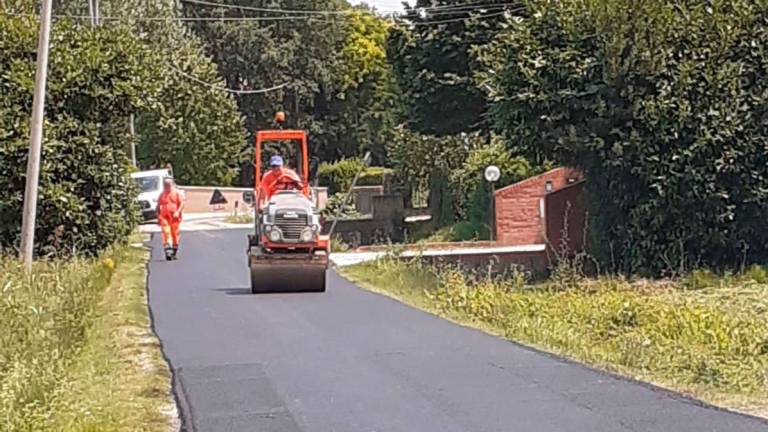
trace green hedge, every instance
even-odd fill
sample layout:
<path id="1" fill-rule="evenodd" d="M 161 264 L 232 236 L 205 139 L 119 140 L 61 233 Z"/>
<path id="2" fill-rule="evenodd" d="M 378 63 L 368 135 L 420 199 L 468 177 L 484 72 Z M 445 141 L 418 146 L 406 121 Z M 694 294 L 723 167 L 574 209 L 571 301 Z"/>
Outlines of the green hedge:
<path id="1" fill-rule="evenodd" d="M 356 174 L 362 169 L 364 165 L 362 160 L 358 158 L 351 158 L 347 159 L 343 159 L 333 163 L 322 163 L 318 170 L 318 178 L 320 186 L 324 186 L 329 188 L 329 194 L 342 193 L 346 193 L 351 185 Z M 366 167 L 357 180 L 357 186 L 367 186 L 382 185 L 387 181 L 387 177 L 392 175 L 393 171 L 391 169 L 382 167 Z"/>
<path id="2" fill-rule="evenodd" d="M 135 187 L 129 177 L 127 118 L 131 112 L 150 100 L 158 83 L 149 62 L 153 54 L 126 29 L 106 26 L 96 31 L 82 31 L 81 27 L 65 20 L 58 20 L 51 33 L 55 54 L 50 59 L 36 232 L 36 251 L 40 254 L 97 254 L 115 242 L 127 239 L 137 224 L 138 212 L 135 201 Z M 0 17 L 0 163 L 0 189 L 4 194 L 0 204 L 0 250 L 18 248 L 29 141 L 29 125 L 37 40 L 37 21 L 33 19 Z"/>
<path id="3" fill-rule="evenodd" d="M 768 230 L 763 226 L 768 209 L 768 158 L 764 147 L 768 136 L 768 80 L 764 79 L 768 53 L 768 6 L 749 0 L 718 2 L 653 1 L 634 5 L 604 0 L 592 2 L 535 0 L 527 17 L 515 21 L 478 55 L 488 73 L 477 78 L 494 89 L 497 101 L 491 109 L 497 126 L 532 157 L 547 158 L 582 169 L 586 174 L 596 223 L 592 225 L 601 237 L 597 243 L 604 263 L 622 272 L 657 275 L 675 273 L 699 266 L 730 268 L 768 261 Z"/>

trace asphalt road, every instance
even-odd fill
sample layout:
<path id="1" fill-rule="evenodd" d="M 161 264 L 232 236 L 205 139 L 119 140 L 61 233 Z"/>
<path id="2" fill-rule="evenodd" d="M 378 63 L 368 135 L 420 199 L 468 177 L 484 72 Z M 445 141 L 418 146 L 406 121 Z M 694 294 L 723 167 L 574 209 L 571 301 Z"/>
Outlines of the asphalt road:
<path id="1" fill-rule="evenodd" d="M 245 254 L 246 230 L 184 232 L 179 262 L 164 262 L 157 235 L 152 239 L 153 251 L 149 279 L 150 304 L 156 329 L 174 371 L 176 393 L 188 432 L 622 432 L 626 431 L 691 432 L 719 431 L 726 432 L 768 431 L 768 423 L 740 415 L 709 408 L 664 391 L 597 372 L 440 319 L 381 296 L 360 289 L 331 272 L 326 294 L 250 295 Z"/>

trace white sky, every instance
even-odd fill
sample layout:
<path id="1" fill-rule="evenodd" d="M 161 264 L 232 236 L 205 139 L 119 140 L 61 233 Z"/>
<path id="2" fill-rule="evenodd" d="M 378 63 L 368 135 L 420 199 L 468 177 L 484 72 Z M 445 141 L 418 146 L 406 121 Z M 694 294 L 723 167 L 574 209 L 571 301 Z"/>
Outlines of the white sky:
<path id="1" fill-rule="evenodd" d="M 382 12 L 399 12 L 403 11 L 402 2 L 404 0 L 350 0 L 350 4 L 356 4 L 365 3 L 376 8 L 377 9 Z M 408 4 L 413 3 L 409 1 Z"/>

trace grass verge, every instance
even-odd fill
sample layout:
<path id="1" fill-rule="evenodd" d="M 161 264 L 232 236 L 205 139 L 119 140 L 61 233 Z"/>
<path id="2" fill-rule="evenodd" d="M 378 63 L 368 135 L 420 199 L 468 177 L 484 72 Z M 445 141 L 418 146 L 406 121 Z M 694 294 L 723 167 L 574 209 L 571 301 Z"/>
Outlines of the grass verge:
<path id="1" fill-rule="evenodd" d="M 149 253 L 140 245 L 116 247 L 99 259 L 36 263 L 31 279 L 26 277 L 14 258 L 0 260 L 0 326 L 5 330 L 0 337 L 0 419 L 4 431 L 140 431 L 144 432 L 169 431 L 177 427 L 175 408 L 171 395 L 170 374 L 161 353 L 159 343 L 150 328 L 146 295 L 146 263 Z"/>
<path id="2" fill-rule="evenodd" d="M 237 215 L 231 214 L 225 218 L 225 222 L 232 224 L 254 224 L 254 217 L 249 214 L 241 214 Z"/>
<path id="3" fill-rule="evenodd" d="M 343 275 L 362 286 L 461 324 L 479 328 L 489 333 L 520 342 L 613 372 L 662 386 L 720 406 L 768 418 L 768 284 L 749 274 L 702 283 L 700 274 L 679 282 L 631 282 L 620 279 L 583 280 L 565 285 L 549 283 L 533 286 L 527 285 L 524 277 L 514 274 L 502 280 L 477 279 L 458 270 L 447 268 L 438 271 L 414 261 L 407 262 L 386 258 L 376 262 L 340 268 Z"/>

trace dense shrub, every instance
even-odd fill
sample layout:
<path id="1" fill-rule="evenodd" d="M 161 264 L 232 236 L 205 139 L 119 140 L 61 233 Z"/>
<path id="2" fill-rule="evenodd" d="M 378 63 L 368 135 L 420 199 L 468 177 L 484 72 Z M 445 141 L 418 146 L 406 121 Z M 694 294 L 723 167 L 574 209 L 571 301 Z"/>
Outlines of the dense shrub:
<path id="1" fill-rule="evenodd" d="M 489 232 L 490 189 L 484 178 L 484 170 L 489 164 L 500 167 L 501 177 L 495 186 L 502 187 L 529 177 L 536 172 L 524 158 L 514 156 L 501 137 L 495 136 L 487 138 L 478 133 L 439 137 L 419 134 L 400 128 L 397 132 L 398 139 L 390 144 L 390 158 L 394 164 L 398 179 L 406 188 L 412 190 L 426 184 L 429 190 L 429 204 L 437 226 L 445 226 L 457 220 L 461 221 L 454 231 L 457 240 L 487 237 Z"/>
<path id="2" fill-rule="evenodd" d="M 329 219 L 335 218 L 338 214 L 339 219 L 348 219 L 360 217 L 360 213 L 356 209 L 351 196 L 346 205 L 342 206 L 343 202 L 346 197 L 346 193 L 337 193 L 329 196 L 325 207 L 321 213 L 324 218 Z"/>
<path id="3" fill-rule="evenodd" d="M 694 266 L 730 267 L 768 260 L 768 231 L 764 229 L 764 215 L 768 213 L 768 156 L 765 151 L 768 96 L 768 80 L 764 79 L 768 55 L 768 11 L 763 3 L 744 0 L 729 2 L 686 2 L 674 0 L 634 3 L 606 1 L 589 2 L 575 1 L 532 1 L 530 17 L 513 20 L 491 45 L 476 53 L 489 69 L 478 80 L 488 79 L 497 101 L 492 108 L 498 128 L 533 157 L 550 157 L 585 171 L 593 204 L 605 262 L 619 264 L 618 269 L 629 272 L 678 272 Z"/>
<path id="4" fill-rule="evenodd" d="M 342 159 L 333 163 L 322 163 L 318 170 L 318 177 L 319 185 L 329 187 L 329 194 L 346 193 L 349 189 L 356 174 L 362 169 L 364 169 L 357 181 L 357 186 L 366 186 L 383 185 L 392 174 L 392 170 L 384 167 L 368 167 L 364 168 L 364 164 L 362 160 L 357 158 L 351 158 L 347 159 Z"/>
<path id="5" fill-rule="evenodd" d="M 95 254 L 116 241 L 125 240 L 136 226 L 138 213 L 135 204 L 135 190 L 128 174 L 126 119 L 131 110 L 151 101 L 156 84 L 147 62 L 153 57 L 143 44 L 122 28 L 106 27 L 97 31 L 83 31 L 71 23 L 59 20 L 53 30 L 41 168 L 36 237 L 36 251 L 42 254 Z M 0 17 L 0 108 L 0 188 L 5 192 L 0 204 L 0 249 L 11 249 L 18 246 L 25 183 L 31 103 L 35 62 L 37 23 L 31 19 Z"/>
<path id="6" fill-rule="evenodd" d="M 524 158 L 512 157 L 500 138 L 494 137 L 489 145 L 484 146 L 472 151 L 467 159 L 460 168 L 451 173 L 450 180 L 450 185 L 459 216 L 463 222 L 454 228 L 455 240 L 468 240 L 474 238 L 488 238 L 490 234 L 491 191 L 490 186 L 484 177 L 484 170 L 490 165 L 498 166 L 502 175 L 496 184 L 497 188 L 506 186 L 524 179 L 530 176 L 534 173 L 529 164 Z"/>

